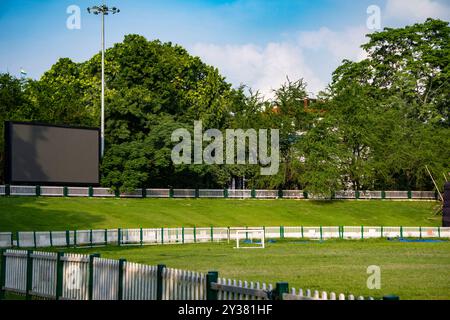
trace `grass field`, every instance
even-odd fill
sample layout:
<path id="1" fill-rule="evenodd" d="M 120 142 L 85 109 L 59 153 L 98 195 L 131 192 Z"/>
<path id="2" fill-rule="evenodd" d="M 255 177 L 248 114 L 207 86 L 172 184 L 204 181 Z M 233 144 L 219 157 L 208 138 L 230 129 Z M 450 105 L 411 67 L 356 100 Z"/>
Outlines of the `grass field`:
<path id="1" fill-rule="evenodd" d="M 260 226 L 264 225 L 307 226 L 363 225 L 406 226 L 440 226 L 442 217 L 433 216 L 433 208 L 437 206 L 435 202 L 391 201 L 337 201 L 327 202 L 321 201 L 270 200 L 192 199 L 119 199 L 73 198 L 0 197 L 0 231 L 57 230 L 75 229 L 156 227 L 205 226 Z"/>
<path id="2" fill-rule="evenodd" d="M 377 240 L 336 240 L 303 242 L 286 240 L 268 244 L 267 249 L 251 250 L 233 250 L 234 244 L 218 243 L 150 246 L 140 247 L 102 247 L 67 250 L 83 253 L 99 252 L 105 258 L 124 258 L 130 261 L 151 264 L 163 263 L 170 267 L 203 272 L 218 270 L 221 277 L 267 282 L 288 281 L 291 287 L 377 297 L 387 294 L 397 294 L 403 299 L 450 299 L 450 241 L 435 243 L 406 243 L 381 239 Z M 0 231 L 55 230 L 108 228 L 220 226 L 278 226 L 360 225 L 407 226 L 441 226 L 441 217 L 432 215 L 436 202 L 393 201 L 334 201 L 330 202 L 283 200 L 179 199 L 128 199 L 0 197 Z M 370 265 L 377 265 L 381 267 L 382 290 L 369 290 L 366 285 L 367 277 L 366 269 Z"/>
<path id="3" fill-rule="evenodd" d="M 241 250 L 233 249 L 235 243 L 224 243 L 130 247 L 111 247 L 70 250 L 82 253 L 98 252 L 104 258 L 125 258 L 129 261 L 150 264 L 163 263 L 170 267 L 202 272 L 219 271 L 219 276 L 250 281 L 263 281 L 275 284 L 278 281 L 288 281 L 291 287 L 316 290 L 322 290 L 377 297 L 381 297 L 386 294 L 397 294 L 403 299 L 450 299 L 450 242 L 430 243 L 402 243 L 397 241 L 375 240 L 352 241 L 348 240 L 336 240 L 304 242 L 285 240 L 267 244 L 267 249 Z M 366 272 L 369 265 L 378 265 L 381 269 L 381 290 L 368 290 L 366 284 L 368 276 Z"/>

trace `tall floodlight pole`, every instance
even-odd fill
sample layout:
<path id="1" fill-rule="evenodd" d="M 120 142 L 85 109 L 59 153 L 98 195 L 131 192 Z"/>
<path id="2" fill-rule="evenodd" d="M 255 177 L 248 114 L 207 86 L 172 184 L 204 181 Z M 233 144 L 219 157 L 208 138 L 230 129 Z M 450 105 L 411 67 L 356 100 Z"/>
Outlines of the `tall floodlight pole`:
<path id="1" fill-rule="evenodd" d="M 105 66 L 104 60 L 105 44 L 105 15 L 108 15 L 110 13 L 115 14 L 120 12 L 119 8 L 114 7 L 110 8 L 104 4 L 100 6 L 95 6 L 87 8 L 88 13 L 91 13 L 95 15 L 101 15 L 102 20 L 101 27 L 101 158 L 104 154 L 104 147 L 105 143 L 104 134 L 104 127 L 105 119 L 104 112 L 105 106 L 104 102 L 105 84 L 104 68 Z"/>

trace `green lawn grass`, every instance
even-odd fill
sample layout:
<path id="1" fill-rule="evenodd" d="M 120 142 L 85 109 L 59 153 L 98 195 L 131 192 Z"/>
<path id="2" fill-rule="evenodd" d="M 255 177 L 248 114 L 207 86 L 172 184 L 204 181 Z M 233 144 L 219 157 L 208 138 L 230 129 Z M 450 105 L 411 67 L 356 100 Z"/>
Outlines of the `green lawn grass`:
<path id="1" fill-rule="evenodd" d="M 315 290 L 332 291 L 379 298 L 387 294 L 397 294 L 402 299 L 450 299 L 450 242 L 428 243 L 405 243 L 404 242 L 381 240 L 329 240 L 322 242 L 316 241 L 304 242 L 292 240 L 277 241 L 273 243 L 268 243 L 266 249 L 233 249 L 235 243 L 215 243 L 134 247 L 102 247 L 87 249 L 70 249 L 71 252 L 88 253 L 99 252 L 103 258 L 124 258 L 129 261 L 154 265 L 162 263 L 170 267 L 201 272 L 218 271 L 221 277 L 253 281 L 260 281 L 274 284 L 279 281 L 287 281 L 291 287 Z M 381 290 L 369 290 L 366 284 L 368 276 L 366 268 L 372 264 L 381 267 Z"/>
<path id="2" fill-rule="evenodd" d="M 119 199 L 73 198 L 25 197 L 0 197 L 0 231 L 57 230 L 75 229 L 156 227 L 229 226 L 276 226 L 280 225 L 291 226 L 347 225 L 421 226 L 441 226 L 441 218 L 433 215 L 434 202 L 396 201 L 315 201 L 279 200 L 242 200 L 220 199 Z"/>

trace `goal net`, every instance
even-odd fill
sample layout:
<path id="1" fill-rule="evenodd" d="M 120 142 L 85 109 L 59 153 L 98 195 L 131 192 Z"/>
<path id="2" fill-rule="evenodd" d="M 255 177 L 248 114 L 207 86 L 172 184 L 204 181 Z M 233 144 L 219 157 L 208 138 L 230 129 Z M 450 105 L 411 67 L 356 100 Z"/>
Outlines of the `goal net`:
<path id="1" fill-rule="evenodd" d="M 264 229 L 244 229 L 240 230 L 235 230 L 236 245 L 235 249 L 240 249 L 265 248 L 265 233 Z"/>

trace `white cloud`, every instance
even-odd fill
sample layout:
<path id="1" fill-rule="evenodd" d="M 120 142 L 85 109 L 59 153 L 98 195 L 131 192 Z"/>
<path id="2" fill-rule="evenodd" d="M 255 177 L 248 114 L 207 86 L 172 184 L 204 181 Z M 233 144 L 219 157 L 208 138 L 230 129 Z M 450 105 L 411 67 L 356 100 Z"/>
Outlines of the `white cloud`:
<path id="1" fill-rule="evenodd" d="M 410 23 L 415 22 L 422 22 L 428 18 L 438 18 L 448 20 L 450 16 L 450 7 L 442 2 L 431 0 L 387 0 L 385 10 L 385 15 L 386 19 L 391 20 Z"/>
<path id="2" fill-rule="evenodd" d="M 221 73 L 226 76 L 228 80 L 235 85 L 244 84 L 249 85 L 253 90 L 258 90 L 267 97 L 272 97 L 272 90 L 277 88 L 286 81 L 286 77 L 295 80 L 302 78 L 307 82 L 309 91 L 315 94 L 324 89 L 330 80 L 331 74 L 344 58 L 358 61 L 366 57 L 360 45 L 365 42 L 365 35 L 369 30 L 364 27 L 349 28 L 343 31 L 332 31 L 327 28 L 323 27 L 318 30 L 312 31 L 300 32 L 297 37 L 290 41 L 268 43 L 264 46 L 257 46 L 253 44 L 235 45 L 219 45 L 207 43 L 197 43 L 189 50 L 207 63 L 218 67 Z"/>
<path id="3" fill-rule="evenodd" d="M 324 88 L 326 84 L 319 79 L 304 58 L 302 50 L 296 43 L 280 42 L 278 43 L 269 43 L 264 46 L 257 46 L 252 44 L 238 45 L 226 45 L 204 44 L 200 43 L 193 46 L 191 53 L 199 56 L 207 63 L 218 67 L 221 73 L 225 75 L 229 81 L 236 85 L 243 84 L 249 85 L 253 90 L 258 90 L 267 97 L 272 97 L 272 90 L 277 88 L 286 81 L 286 76 L 293 80 L 303 77 L 308 84 L 308 90 L 316 92 Z"/>
<path id="4" fill-rule="evenodd" d="M 333 31 L 326 27 L 323 27 L 315 31 L 305 31 L 299 33 L 298 41 L 300 46 L 307 49 L 318 50 L 324 50 L 330 54 L 336 59 L 340 61 L 344 59 L 359 61 L 365 58 L 367 54 L 359 47 L 368 40 L 364 36 L 370 32 L 366 27 L 359 26 L 357 27 L 351 27 L 341 31 Z"/>

